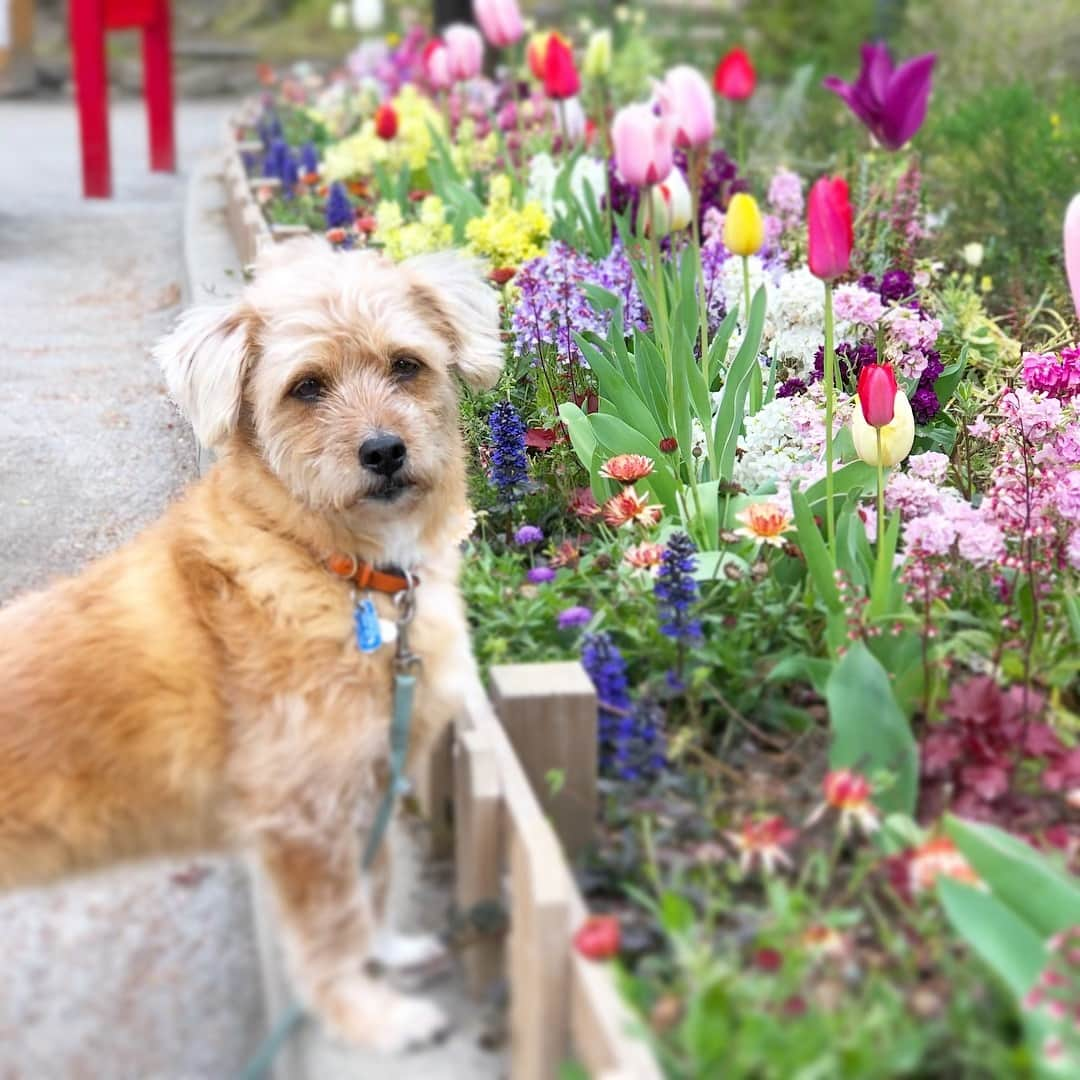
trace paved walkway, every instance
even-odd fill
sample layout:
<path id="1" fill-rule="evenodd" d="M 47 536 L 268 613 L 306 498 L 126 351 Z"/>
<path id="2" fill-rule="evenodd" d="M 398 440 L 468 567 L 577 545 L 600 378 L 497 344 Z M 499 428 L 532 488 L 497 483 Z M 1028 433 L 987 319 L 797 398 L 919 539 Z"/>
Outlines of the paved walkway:
<path id="1" fill-rule="evenodd" d="M 147 349 L 175 318 L 181 298 L 181 209 L 184 178 L 147 173 L 144 119 L 136 103 L 113 107 L 114 200 L 84 203 L 80 195 L 74 110 L 67 104 L 3 103 L 0 111 L 0 602 L 117 546 L 154 518 L 195 471 L 195 451 L 189 433 L 170 406 Z M 0 1080 L 225 1080 L 235 1073 L 263 1030 L 259 984 L 246 881 L 232 862 L 211 860 L 144 867 L 42 891 L 0 896 Z M 180 163 L 218 141 L 225 106 L 201 104 L 180 109 Z"/>

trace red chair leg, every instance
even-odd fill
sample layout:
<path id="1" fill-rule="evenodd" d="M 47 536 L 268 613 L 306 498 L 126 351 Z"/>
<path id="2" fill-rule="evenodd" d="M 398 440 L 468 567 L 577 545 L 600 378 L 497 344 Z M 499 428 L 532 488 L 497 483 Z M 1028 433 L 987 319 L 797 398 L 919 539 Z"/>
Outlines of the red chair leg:
<path id="1" fill-rule="evenodd" d="M 70 25 L 80 133 L 83 191 L 86 198 L 109 198 L 112 193 L 108 115 L 108 79 L 106 59 L 104 9 L 102 0 L 70 0 Z"/>
<path id="2" fill-rule="evenodd" d="M 170 6 L 167 0 L 158 0 L 153 18 L 142 30 L 142 42 L 144 78 L 144 92 L 147 105 L 151 170 L 173 172 L 175 167 L 174 114 L 171 45 Z"/>

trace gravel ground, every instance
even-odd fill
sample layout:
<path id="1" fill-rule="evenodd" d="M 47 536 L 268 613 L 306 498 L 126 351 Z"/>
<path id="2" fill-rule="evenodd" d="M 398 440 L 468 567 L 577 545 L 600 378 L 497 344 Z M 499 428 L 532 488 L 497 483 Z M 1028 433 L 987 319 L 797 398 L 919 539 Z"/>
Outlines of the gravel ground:
<path id="1" fill-rule="evenodd" d="M 85 203 L 80 195 L 74 110 L 69 104 L 0 103 L 0 282 L 0 601 L 78 567 L 129 538 L 156 516 L 195 472 L 195 450 L 189 432 L 168 403 L 148 349 L 176 315 L 181 297 L 181 207 L 184 178 L 146 172 L 145 123 L 139 105 L 123 102 L 112 109 L 115 199 Z M 0 1080 L 217 1080 L 234 1074 L 262 1032 L 260 985 L 246 880 L 240 866 L 222 859 L 191 863 L 155 864 L 48 889 L 0 896 L 0 951 L 4 964 L 0 1004 Z M 182 106 L 179 129 L 181 163 L 218 139 L 225 105 Z"/>

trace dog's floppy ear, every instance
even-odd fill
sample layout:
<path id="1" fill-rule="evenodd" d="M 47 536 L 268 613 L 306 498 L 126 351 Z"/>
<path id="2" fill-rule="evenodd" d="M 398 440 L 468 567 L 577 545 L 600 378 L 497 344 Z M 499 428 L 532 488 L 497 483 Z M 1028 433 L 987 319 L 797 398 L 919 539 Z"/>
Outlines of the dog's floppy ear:
<path id="1" fill-rule="evenodd" d="M 206 447 L 211 448 L 221 445 L 235 430 L 239 422 L 244 377 L 250 360 L 251 346 L 250 335 L 251 317 L 237 300 L 226 303 L 210 304 L 193 308 L 184 313 L 173 330 L 155 346 L 153 353 L 163 369 L 170 394 L 191 421 L 197 440 Z"/>
<path id="2" fill-rule="evenodd" d="M 412 272 L 417 288 L 425 294 L 419 298 L 421 309 L 433 307 L 441 316 L 453 348 L 455 366 L 467 384 L 475 389 L 486 389 L 495 385 L 503 368 L 505 355 L 501 339 L 498 295 L 487 279 L 483 264 L 477 259 L 452 251 L 415 256 L 403 264 Z"/>

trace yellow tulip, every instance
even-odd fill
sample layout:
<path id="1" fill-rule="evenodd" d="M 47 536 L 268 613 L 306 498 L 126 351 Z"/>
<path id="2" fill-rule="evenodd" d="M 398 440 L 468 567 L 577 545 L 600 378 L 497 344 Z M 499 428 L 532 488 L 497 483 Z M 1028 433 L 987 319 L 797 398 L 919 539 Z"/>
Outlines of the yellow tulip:
<path id="1" fill-rule="evenodd" d="M 915 433 L 915 423 L 910 403 L 902 390 L 897 390 L 894 405 L 894 415 L 892 421 L 878 429 L 867 423 L 857 401 L 852 416 L 852 435 L 856 452 L 862 461 L 873 467 L 879 466 L 878 451 L 878 430 L 881 435 L 881 465 L 890 468 L 904 460 L 911 451 Z"/>
<path id="2" fill-rule="evenodd" d="M 764 240 L 764 223 L 757 203 L 753 196 L 741 192 L 734 195 L 729 204 L 724 222 L 723 241 L 728 250 L 734 254 L 744 256 L 756 254 L 762 247 Z"/>
<path id="3" fill-rule="evenodd" d="M 582 69 L 585 76 L 592 81 L 604 78 L 610 73 L 612 62 L 612 32 L 608 27 L 596 31 L 589 37 L 582 63 Z"/>

